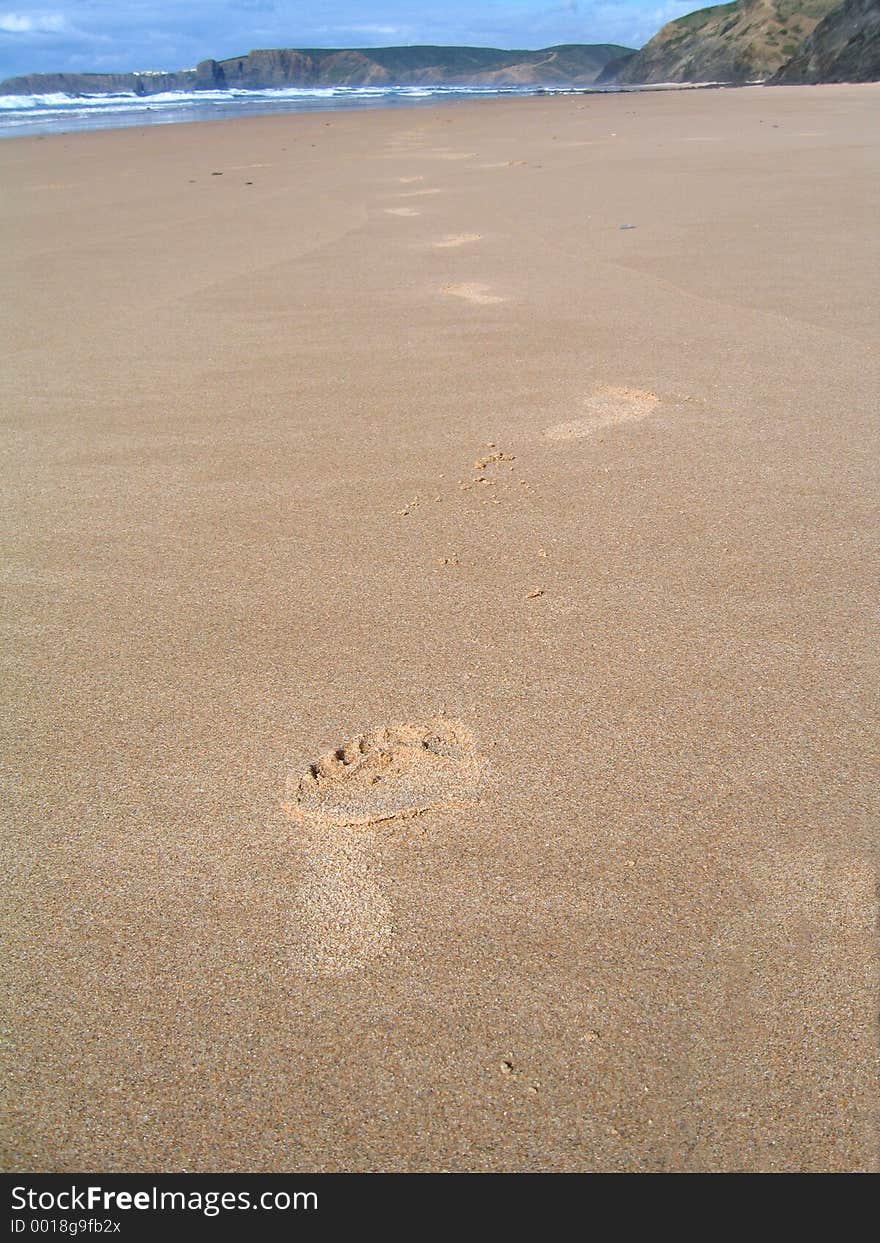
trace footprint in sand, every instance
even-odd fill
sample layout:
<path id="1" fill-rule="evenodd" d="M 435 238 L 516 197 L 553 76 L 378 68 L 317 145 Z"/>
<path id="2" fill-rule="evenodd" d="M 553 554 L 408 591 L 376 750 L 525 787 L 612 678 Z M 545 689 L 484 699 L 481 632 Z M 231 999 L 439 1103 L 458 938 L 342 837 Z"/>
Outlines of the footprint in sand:
<path id="1" fill-rule="evenodd" d="M 474 797 L 480 769 L 472 736 L 462 725 L 441 718 L 431 721 L 383 728 L 360 736 L 310 764 L 297 782 L 284 809 L 298 823 L 322 827 L 363 827 L 399 817 L 410 817 Z"/>
<path id="2" fill-rule="evenodd" d="M 431 243 L 432 247 L 440 249 L 447 248 L 453 248 L 479 241 L 482 236 L 478 233 L 461 233 L 457 234 L 450 234 Z"/>
<path id="3" fill-rule="evenodd" d="M 451 284 L 443 286 L 443 293 L 469 301 L 476 304 L 486 305 L 504 302 L 506 299 L 498 295 L 491 293 L 491 287 L 485 284 L 477 283 L 462 283 L 458 284 Z"/>
<path id="4" fill-rule="evenodd" d="M 390 902 L 376 862 L 376 825 L 399 818 L 411 818 L 433 810 L 461 806 L 476 799 L 482 771 L 472 735 L 461 724 L 440 718 L 423 723 L 407 723 L 361 735 L 309 765 L 301 776 L 291 778 L 284 810 L 302 831 L 304 850 L 300 860 L 298 895 L 303 938 L 294 952 L 294 966 L 304 974 L 321 977 L 347 975 L 391 953 L 394 930 Z"/>
<path id="5" fill-rule="evenodd" d="M 581 418 L 557 424 L 545 429 L 544 434 L 550 440 L 563 441 L 585 437 L 602 428 L 621 423 L 641 420 L 654 413 L 659 403 L 657 395 L 647 391 L 623 387 L 604 387 L 595 391 L 585 402 L 587 413 Z"/>
<path id="6" fill-rule="evenodd" d="M 414 176 L 402 176 L 395 179 L 399 184 L 409 184 L 425 180 L 423 175 L 416 175 Z"/>
<path id="7" fill-rule="evenodd" d="M 445 192 L 439 188 L 421 188 L 413 190 L 397 192 L 395 197 L 405 198 L 431 196 L 443 193 Z"/>
<path id="8" fill-rule="evenodd" d="M 422 214 L 417 210 L 407 206 L 401 207 L 389 207 L 384 209 L 387 214 L 404 217 L 413 217 Z"/>

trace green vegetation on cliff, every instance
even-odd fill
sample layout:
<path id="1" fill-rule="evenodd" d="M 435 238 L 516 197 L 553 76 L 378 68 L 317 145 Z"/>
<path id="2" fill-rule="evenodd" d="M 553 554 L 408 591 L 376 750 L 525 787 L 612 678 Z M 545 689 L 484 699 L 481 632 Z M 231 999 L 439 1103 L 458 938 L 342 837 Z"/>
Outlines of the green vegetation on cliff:
<path id="1" fill-rule="evenodd" d="M 779 70 L 772 80 L 773 84 L 836 82 L 860 82 L 880 80 L 880 0 L 847 0 L 824 18 L 796 52 L 792 59 Z"/>

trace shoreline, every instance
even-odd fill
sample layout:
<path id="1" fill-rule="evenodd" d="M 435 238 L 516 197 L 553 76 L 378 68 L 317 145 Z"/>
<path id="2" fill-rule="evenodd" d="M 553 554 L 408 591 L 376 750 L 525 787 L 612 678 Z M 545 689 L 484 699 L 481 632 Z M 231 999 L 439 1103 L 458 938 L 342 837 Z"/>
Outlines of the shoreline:
<path id="1" fill-rule="evenodd" d="M 639 94 L 651 92 L 741 89 L 765 85 L 759 82 L 737 84 L 708 82 L 704 83 L 668 83 L 598 87 L 537 87 L 519 92 L 515 89 L 501 90 L 483 95 L 478 89 L 471 93 L 463 89 L 460 96 L 439 94 L 428 98 L 391 96 L 373 101 L 349 102 L 349 97 L 337 95 L 335 103 L 328 100 L 325 106 L 319 101 L 298 107 L 283 105 L 265 97 L 265 92 L 253 91 L 254 100 L 241 100 L 242 108 L 250 106 L 254 109 L 248 116 L 331 114 L 377 110 L 440 107 L 455 103 L 502 102 L 506 100 L 614 94 Z M 130 99 L 138 101 L 141 111 L 129 121 L 120 118 L 90 125 L 83 123 L 70 128 L 57 128 L 52 121 L 46 121 L 47 128 L 41 129 L 40 113 L 28 119 L 17 132 L 13 119 L 16 110 L 10 110 L 10 118 L 4 123 L 4 114 L 0 111 L 0 140 L 32 136 L 36 137 L 83 132 L 101 132 L 108 129 L 133 129 L 156 126 L 205 123 L 224 120 L 247 119 L 246 115 L 227 114 L 214 117 L 162 118 L 161 107 L 153 108 L 147 101 L 153 97 L 132 95 Z M 111 93 L 91 95 L 70 95 L 68 99 L 111 100 L 121 98 Z M 199 106 L 199 92 L 182 96 L 182 106 Z M 155 119 L 144 120 L 144 112 L 157 112 Z M 209 102 L 219 103 L 221 108 L 234 106 L 215 99 Z M 230 93 L 230 100 L 241 99 L 241 94 Z M 53 96 L 24 96 L 20 98 L 49 98 Z"/>

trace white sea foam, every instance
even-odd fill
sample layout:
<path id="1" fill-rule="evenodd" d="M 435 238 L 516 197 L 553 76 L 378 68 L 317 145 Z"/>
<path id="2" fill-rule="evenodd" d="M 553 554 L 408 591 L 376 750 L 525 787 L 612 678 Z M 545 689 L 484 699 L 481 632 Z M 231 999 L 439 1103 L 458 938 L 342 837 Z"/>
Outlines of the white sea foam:
<path id="1" fill-rule="evenodd" d="M 32 133 L 61 132 L 95 128 L 206 119 L 265 112 L 325 110 L 413 103 L 417 101 L 451 98 L 478 98 L 534 94 L 537 88 L 529 87 L 411 86 L 357 86 L 291 87 L 257 90 L 234 88 L 226 90 L 174 91 L 145 95 L 130 93 L 74 95 L 60 93 L 25 95 L 0 95 L 0 137 Z"/>

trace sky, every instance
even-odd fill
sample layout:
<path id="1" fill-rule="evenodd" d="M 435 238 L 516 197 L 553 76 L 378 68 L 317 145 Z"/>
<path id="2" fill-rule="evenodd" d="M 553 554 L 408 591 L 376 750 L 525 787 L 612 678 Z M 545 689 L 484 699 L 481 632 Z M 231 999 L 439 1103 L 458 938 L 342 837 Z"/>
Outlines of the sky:
<path id="1" fill-rule="evenodd" d="M 208 57 L 220 59 L 263 47 L 363 47 L 421 43 L 525 48 L 538 48 L 559 43 L 614 43 L 640 47 L 668 20 L 702 6 L 700 0 L 399 0 L 36 0 L 0 0 L 0 78 L 24 73 L 52 71 L 121 71 L 187 68 Z"/>

